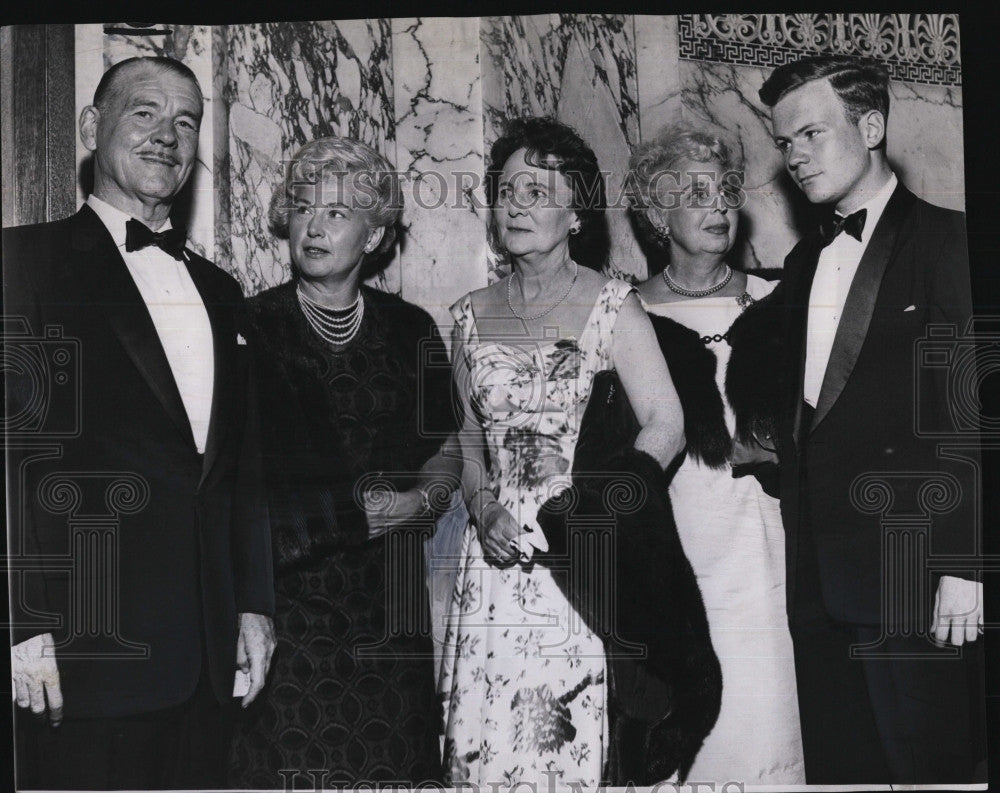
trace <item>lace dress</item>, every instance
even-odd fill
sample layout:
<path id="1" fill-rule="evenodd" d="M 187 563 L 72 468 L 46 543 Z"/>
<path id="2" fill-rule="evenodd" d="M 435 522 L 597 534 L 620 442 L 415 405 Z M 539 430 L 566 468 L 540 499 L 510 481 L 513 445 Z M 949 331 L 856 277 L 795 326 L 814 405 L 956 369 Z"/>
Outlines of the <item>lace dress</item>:
<path id="1" fill-rule="evenodd" d="M 722 666 L 723 690 L 720 716 L 698 755 L 688 777 L 688 782 L 714 782 L 737 781 L 749 784 L 804 784 L 804 775 L 792 645 L 785 610 L 784 534 L 778 501 L 764 493 L 754 476 L 733 478 L 728 465 L 717 471 L 688 456 L 671 482 L 669 493 L 681 542 L 695 572 L 707 612 L 712 642 Z M 722 337 L 743 310 L 735 297 L 712 297 L 644 306 L 648 312 L 673 319 L 704 336 L 716 337 L 706 345 L 717 357 L 716 381 L 723 398 L 727 428 L 732 435 L 736 421 L 725 397 L 724 381 L 731 348 Z M 774 284 L 748 274 L 747 293 L 755 301 L 772 291 Z"/>
<path id="2" fill-rule="evenodd" d="M 299 309 L 292 283 L 252 298 L 249 308 L 257 364 L 272 534 L 294 521 L 327 522 L 340 539 L 339 547 L 311 563 L 275 577 L 277 648 L 268 682 L 255 703 L 239 718 L 231 761 L 231 784 L 246 788 L 313 788 L 325 781 L 327 786 L 399 781 L 409 787 L 440 779 L 439 725 L 423 551 L 426 527 L 404 527 L 369 542 L 366 521 L 353 496 L 356 483 L 373 471 L 391 472 L 401 490 L 411 485 L 407 477 L 436 452 L 446 434 L 455 430 L 448 366 L 419 369 L 429 359 L 447 362 L 446 350 L 429 315 L 394 296 L 363 287 L 366 314 L 357 337 L 343 351 L 335 352 L 314 334 Z"/>
<path id="3" fill-rule="evenodd" d="M 475 526 L 468 524 L 463 539 L 460 566 L 447 627 L 440 685 L 445 725 L 444 766 L 446 781 L 509 784 L 520 781 L 598 784 L 601 779 L 607 731 L 604 647 L 600 639 L 593 635 L 559 589 L 547 568 L 527 561 L 501 570 L 485 562 Z M 462 336 L 473 389 L 469 399 L 484 432 L 490 464 L 488 476 L 500 503 L 528 530 L 524 538 L 540 549 L 548 548 L 535 521 L 540 505 L 569 485 L 579 426 L 596 372 L 611 368 L 611 338 L 618 311 L 632 287 L 615 279 L 603 286 L 580 338 L 515 345 L 479 338 L 469 295 L 451 308 Z"/>

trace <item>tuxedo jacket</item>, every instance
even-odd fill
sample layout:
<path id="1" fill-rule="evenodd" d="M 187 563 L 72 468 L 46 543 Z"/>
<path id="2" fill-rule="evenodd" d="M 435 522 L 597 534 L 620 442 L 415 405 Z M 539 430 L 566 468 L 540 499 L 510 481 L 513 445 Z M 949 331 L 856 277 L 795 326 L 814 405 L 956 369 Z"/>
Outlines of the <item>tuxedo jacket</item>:
<path id="1" fill-rule="evenodd" d="M 205 259 L 186 251 L 186 265 L 211 320 L 214 351 L 213 401 L 205 453 L 199 455 L 182 400 L 147 308 L 109 232 L 88 205 L 66 220 L 3 231 L 5 349 L 15 363 L 7 380 L 8 537 L 11 555 L 12 643 L 46 632 L 53 633 L 67 717 L 118 716 L 167 708 L 191 697 L 204 667 L 221 702 L 231 701 L 239 612 L 274 613 L 272 563 L 250 358 L 241 334 L 242 294 L 237 282 Z"/>
<path id="2" fill-rule="evenodd" d="M 815 550 L 821 603 L 830 617 L 851 623 L 873 625 L 898 622 L 891 606 L 900 591 L 919 592 L 909 618 L 928 623 L 937 575 L 944 572 L 970 577 L 969 570 L 943 568 L 957 555 L 976 552 L 977 480 L 974 464 L 938 455 L 938 444 L 957 427 L 950 411 L 957 399 L 950 391 L 972 310 L 964 215 L 925 203 L 900 184 L 892 195 L 868 243 L 847 296 L 817 404 L 809 422 L 803 412 L 803 379 L 809 296 L 821 246 L 818 233 L 803 238 L 785 259 L 785 275 L 776 295 L 784 313 L 785 365 L 784 403 L 778 437 L 781 466 L 781 502 L 787 537 L 789 615 L 794 615 L 798 590 L 817 589 L 796 580 L 800 535 L 808 530 Z M 910 559 L 897 568 L 895 584 L 883 574 L 883 560 L 902 554 Z M 928 339 L 929 325 L 954 325 L 954 335 Z M 928 358 L 923 352 L 928 343 L 944 352 Z M 896 594 L 883 593 L 885 584 Z"/>

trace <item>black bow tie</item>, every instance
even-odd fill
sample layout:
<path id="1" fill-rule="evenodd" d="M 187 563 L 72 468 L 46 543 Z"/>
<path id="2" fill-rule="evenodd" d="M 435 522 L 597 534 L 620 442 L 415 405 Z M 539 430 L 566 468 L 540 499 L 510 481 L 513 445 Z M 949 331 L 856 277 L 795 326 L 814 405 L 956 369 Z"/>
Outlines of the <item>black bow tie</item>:
<path id="1" fill-rule="evenodd" d="M 187 234 L 181 229 L 173 228 L 160 232 L 154 232 L 141 222 L 133 218 L 128 220 L 126 224 L 126 235 L 125 248 L 127 252 L 131 252 L 142 249 L 151 245 L 158 247 L 178 261 L 183 260 L 183 252 Z"/>
<path id="2" fill-rule="evenodd" d="M 861 209 L 845 217 L 834 214 L 822 222 L 820 228 L 820 235 L 824 247 L 832 243 L 835 238 L 843 231 L 860 242 L 865 224 L 867 213 L 867 209 Z"/>

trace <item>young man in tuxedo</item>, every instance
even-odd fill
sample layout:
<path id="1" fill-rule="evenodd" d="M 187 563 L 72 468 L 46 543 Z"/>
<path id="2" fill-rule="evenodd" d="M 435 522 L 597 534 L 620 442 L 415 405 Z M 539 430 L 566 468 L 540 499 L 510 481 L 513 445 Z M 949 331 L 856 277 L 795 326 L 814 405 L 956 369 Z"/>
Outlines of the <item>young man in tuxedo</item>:
<path id="1" fill-rule="evenodd" d="M 931 324 L 951 324 L 964 335 L 972 312 L 964 216 L 917 199 L 896 177 L 885 154 L 890 82 L 882 67 L 841 56 L 808 57 L 776 69 L 760 89 L 761 100 L 772 109 L 773 137 L 795 185 L 826 214 L 819 229 L 805 236 L 785 259 L 785 277 L 778 296 L 784 317 L 786 399 L 778 441 L 782 472 L 782 508 L 787 536 L 788 609 L 795 654 L 808 783 L 968 783 L 985 778 L 983 725 L 982 588 L 968 562 L 977 553 L 977 460 L 938 454 L 941 436 L 956 432 L 950 420 L 947 372 L 921 370 L 915 355 Z"/>
<path id="2" fill-rule="evenodd" d="M 166 58 L 133 58 L 109 68 L 80 119 L 81 138 L 94 157 L 94 191 L 77 214 L 64 220 L 3 232 L 4 316 L 35 339 L 68 339 L 77 345 L 72 399 L 57 399 L 59 381 L 39 382 L 13 368 L 7 379 L 9 535 L 11 557 L 12 673 L 17 705 L 18 786 L 50 788 L 224 788 L 236 666 L 250 673 L 249 704 L 264 683 L 274 644 L 271 551 L 260 464 L 255 400 L 247 350 L 240 334 L 241 290 L 231 277 L 184 247 L 185 233 L 171 226 L 169 210 L 195 164 L 203 102 L 197 79 L 186 66 Z M 46 427 L 62 432 L 55 452 L 40 443 Z M 5 343 L 10 355 L 28 343 L 8 333 Z M 18 437 L 10 435 L 11 422 L 28 429 Z"/>

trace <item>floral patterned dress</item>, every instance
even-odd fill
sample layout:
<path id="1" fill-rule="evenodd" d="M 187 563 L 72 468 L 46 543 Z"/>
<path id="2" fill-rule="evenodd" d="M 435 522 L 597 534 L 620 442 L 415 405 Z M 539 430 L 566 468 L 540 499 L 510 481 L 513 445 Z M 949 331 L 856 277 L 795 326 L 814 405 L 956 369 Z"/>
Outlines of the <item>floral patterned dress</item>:
<path id="1" fill-rule="evenodd" d="M 446 781 L 511 785 L 519 781 L 595 785 L 601 781 L 607 730 L 604 648 L 562 593 L 546 567 L 530 562 L 528 543 L 542 550 L 548 549 L 535 518 L 543 502 L 569 485 L 579 426 L 596 372 L 611 368 L 611 335 L 619 309 L 633 287 L 613 279 L 602 288 L 581 337 L 516 345 L 479 338 L 469 295 L 450 308 L 464 341 L 465 361 L 470 369 L 471 405 L 483 429 L 490 463 L 489 480 L 501 504 L 524 526 L 522 562 L 501 570 L 485 561 L 475 526 L 468 524 L 463 538 L 460 567 L 447 626 L 440 686 L 445 722 L 444 764 Z"/>

